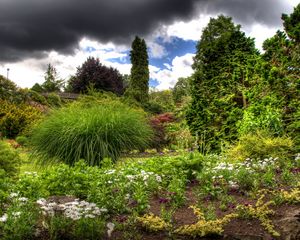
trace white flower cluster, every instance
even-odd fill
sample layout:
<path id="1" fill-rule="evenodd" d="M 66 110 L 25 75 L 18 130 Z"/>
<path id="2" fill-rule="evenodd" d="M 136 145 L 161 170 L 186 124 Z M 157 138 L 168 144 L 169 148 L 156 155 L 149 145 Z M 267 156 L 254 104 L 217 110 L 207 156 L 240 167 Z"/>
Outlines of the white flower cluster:
<path id="1" fill-rule="evenodd" d="M 11 213 L 11 217 L 15 219 L 20 217 L 22 213 L 19 211 L 17 212 L 13 212 Z M 6 222 L 7 221 L 9 216 L 8 215 L 6 212 L 1 218 L 0 216 L 0 222 Z"/>
<path id="2" fill-rule="evenodd" d="M 8 215 L 6 213 L 1 217 L 0 218 L 0 222 L 6 222 L 8 218 Z"/>
<path id="3" fill-rule="evenodd" d="M 24 197 L 19 197 L 19 193 L 14 193 L 14 192 L 10 194 L 9 197 L 11 199 L 17 200 L 18 201 L 22 204 L 26 204 L 24 203 L 28 202 L 28 198 Z"/>
<path id="4" fill-rule="evenodd" d="M 104 173 L 108 175 L 112 175 L 114 174 L 119 176 L 106 181 L 108 182 L 107 183 L 111 184 L 114 182 L 121 181 L 118 177 L 122 176 L 126 177 L 124 178 L 130 181 L 127 182 L 130 183 L 131 183 L 137 180 L 141 180 L 140 179 L 144 181 L 145 185 L 147 185 L 149 179 L 153 179 L 158 182 L 162 182 L 162 176 L 153 172 L 142 170 L 140 170 L 132 168 L 133 169 L 126 169 L 126 171 L 121 170 L 119 171 L 114 170 L 116 169 L 106 170 Z M 128 170 L 132 170 L 132 172 L 136 172 L 136 174 L 128 174 Z"/>
<path id="5" fill-rule="evenodd" d="M 79 199 L 75 199 L 74 201 L 68 202 L 62 204 L 58 204 L 54 202 L 48 202 L 44 199 L 40 199 L 36 202 L 41 206 L 39 207 L 43 210 L 43 214 L 46 216 L 54 216 L 54 214 L 59 212 L 64 214 L 63 215 L 74 220 L 78 220 L 82 218 L 94 218 L 101 215 L 103 213 L 109 211 L 106 209 L 97 207 L 95 203 L 91 203 L 84 201 L 79 201 Z"/>
<path id="6" fill-rule="evenodd" d="M 224 162 L 219 163 L 218 165 L 211 169 L 211 170 L 213 173 L 217 173 L 224 170 L 231 171 L 239 171 L 242 167 L 250 172 L 253 172 L 254 169 L 263 169 L 267 167 L 267 166 L 271 166 L 275 165 L 278 160 L 277 156 L 276 158 L 270 157 L 271 158 L 266 158 L 262 160 L 258 159 L 256 160 L 249 158 L 248 158 L 244 161 L 246 162 L 233 164 Z"/>
<path id="7" fill-rule="evenodd" d="M 254 159 L 248 158 L 246 159 L 245 163 L 241 163 L 240 165 L 256 169 L 263 169 L 267 167 L 267 166 L 271 166 L 275 165 L 278 160 L 278 157 L 275 158 L 271 157 L 270 158 L 266 158 L 262 160 L 258 159 L 255 161 Z"/>
<path id="8" fill-rule="evenodd" d="M 142 171 L 138 174 L 134 175 L 126 175 L 126 178 L 131 182 L 137 179 L 142 179 L 143 181 L 147 181 L 150 177 L 154 177 L 157 182 L 162 182 L 162 177 L 159 175 L 152 172 L 147 172 L 143 170 L 140 170 Z"/>
<path id="9" fill-rule="evenodd" d="M 220 163 L 216 166 L 217 167 L 212 168 L 212 172 L 217 172 L 223 170 L 227 170 L 231 171 L 234 170 L 235 166 L 234 164 L 226 163 L 222 162 Z"/>
<path id="10" fill-rule="evenodd" d="M 296 153 L 295 160 L 296 161 L 300 160 L 300 153 L 298 153 L 297 155 Z"/>
<path id="11" fill-rule="evenodd" d="M 24 174 L 27 175 L 37 176 L 38 175 L 37 172 L 31 172 L 25 171 Z"/>

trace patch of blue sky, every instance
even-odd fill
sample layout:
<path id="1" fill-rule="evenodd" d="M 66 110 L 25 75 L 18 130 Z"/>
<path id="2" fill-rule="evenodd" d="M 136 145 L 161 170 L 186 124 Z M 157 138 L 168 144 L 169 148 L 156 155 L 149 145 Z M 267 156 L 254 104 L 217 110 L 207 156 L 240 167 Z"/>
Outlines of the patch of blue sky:
<path id="1" fill-rule="evenodd" d="M 165 64 L 173 65 L 172 64 L 173 59 L 177 56 L 182 56 L 189 53 L 195 53 L 196 51 L 196 47 L 197 41 L 189 40 L 184 40 L 180 38 L 176 37 L 171 37 L 170 41 L 166 42 L 163 38 L 158 38 L 157 37 L 156 42 L 164 47 L 167 54 L 165 57 L 161 58 L 150 58 L 149 61 L 150 64 L 158 67 L 163 69 L 166 68 Z"/>

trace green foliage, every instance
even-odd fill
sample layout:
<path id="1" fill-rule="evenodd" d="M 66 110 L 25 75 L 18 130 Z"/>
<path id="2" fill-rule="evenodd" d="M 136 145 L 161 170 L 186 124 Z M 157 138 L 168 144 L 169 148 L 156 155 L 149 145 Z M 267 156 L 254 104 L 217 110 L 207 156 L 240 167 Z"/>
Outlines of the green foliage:
<path id="1" fill-rule="evenodd" d="M 221 16 L 216 19 L 211 19 L 208 25 L 203 31 L 201 39 L 197 46 L 197 51 L 193 67 L 195 71 L 190 83 L 192 100 L 187 115 L 187 122 L 192 133 L 199 136 L 205 134 L 205 143 L 207 150 L 220 151 L 223 142 L 231 142 L 237 138 L 237 129 L 236 125 L 237 121 L 241 119 L 243 109 L 247 104 L 245 93 L 251 81 L 251 77 L 258 53 L 254 44 L 254 40 L 245 36 L 245 33 L 241 32 L 239 25 L 234 25 L 230 17 Z"/>
<path id="2" fill-rule="evenodd" d="M 17 93 L 17 88 L 16 84 L 11 81 L 10 80 L 5 78 L 4 76 L 0 75 L 0 100 L 8 100 L 12 101 L 15 97 L 16 91 Z"/>
<path id="3" fill-rule="evenodd" d="M 15 137 L 26 130 L 31 126 L 38 120 L 41 118 L 41 112 L 37 109 L 31 106 L 24 103 L 19 104 L 15 104 L 7 101 L 4 101 L 0 100 L 0 131 L 3 135 L 4 136 L 11 138 Z"/>
<path id="4" fill-rule="evenodd" d="M 84 159 L 89 165 L 99 165 L 105 156 L 113 159 L 114 161 L 118 159 L 122 151 L 145 148 L 147 145 L 152 133 L 150 127 L 146 122 L 145 116 L 141 111 L 135 110 L 116 100 L 104 100 L 101 105 L 94 101 L 88 102 L 83 100 L 68 106 L 54 111 L 48 117 L 35 128 L 31 141 L 35 154 L 43 163 L 59 161 L 72 165 L 80 159 Z"/>
<path id="5" fill-rule="evenodd" d="M 148 67 L 149 63 L 148 58 L 147 47 L 145 41 L 137 36 L 132 43 L 132 49 L 130 53 L 130 57 L 132 65 L 130 77 L 130 81 L 128 89 L 126 91 L 125 95 L 134 99 L 142 104 L 148 102 L 149 98 L 149 69 Z"/>
<path id="6" fill-rule="evenodd" d="M 7 143 L 3 141 L 0 141 L 0 170 L 4 170 L 7 175 L 9 176 L 13 176 L 17 175 L 19 171 L 19 167 L 21 162 L 21 160 L 17 152 Z"/>
<path id="7" fill-rule="evenodd" d="M 293 13 L 289 14 L 291 15 L 283 14 L 282 16 L 282 20 L 284 21 L 283 25 L 284 25 L 285 30 L 290 38 L 295 41 L 295 42 L 300 43 L 300 4 L 298 4 L 294 9 Z"/>
<path id="8" fill-rule="evenodd" d="M 41 85 L 37 83 L 36 83 L 32 86 L 31 90 L 39 93 L 43 92 L 43 89 Z"/>
<path id="9" fill-rule="evenodd" d="M 282 114 L 279 109 L 274 108 L 271 104 L 266 105 L 263 101 L 261 104 L 255 103 L 249 106 L 243 113 L 243 118 L 238 124 L 239 129 L 238 130 L 240 136 L 245 135 L 251 133 L 255 133 L 260 130 L 267 131 L 275 135 L 281 135 L 284 131 L 282 119 Z"/>
<path id="10" fill-rule="evenodd" d="M 30 202 L 24 201 L 26 202 L 21 202 L 17 199 L 12 199 L 12 203 L 9 206 L 6 213 L 7 215 L 7 219 L 4 223 L 0 223 L 0 235 L 1 239 L 8 240 L 17 240 L 30 239 L 34 239 L 35 235 L 35 229 L 39 213 L 37 208 L 35 204 Z"/>
<path id="11" fill-rule="evenodd" d="M 16 142 L 22 146 L 27 146 L 28 144 L 28 138 L 25 136 L 19 135 L 21 136 L 17 136 L 16 138 Z"/>
<path id="12" fill-rule="evenodd" d="M 40 104 L 44 105 L 48 105 L 46 98 L 38 92 L 34 90 L 30 89 L 32 90 L 29 90 L 26 94 L 27 99 L 28 97 L 27 101 L 33 101 Z"/>
<path id="13" fill-rule="evenodd" d="M 160 106 L 161 106 L 162 112 L 169 112 L 174 111 L 174 104 L 171 90 L 165 90 L 161 91 L 154 91 L 149 94 L 149 102 L 153 103 L 151 104 L 156 104 Z"/>
<path id="14" fill-rule="evenodd" d="M 63 80 L 59 80 L 58 77 L 57 71 L 56 71 L 55 67 L 50 64 L 48 64 L 47 69 L 45 73 L 45 80 L 43 84 L 41 86 L 43 92 L 59 92 L 62 87 L 63 83 Z M 35 85 L 35 89 L 39 91 L 39 86 Z"/>
<path id="15" fill-rule="evenodd" d="M 182 122 L 177 122 L 171 123 L 167 126 L 167 130 L 166 132 L 167 138 L 170 142 L 170 146 L 179 149 L 183 150 L 184 149 L 192 149 L 195 142 L 195 139 L 191 134 L 185 121 L 180 121 Z"/>
<path id="16" fill-rule="evenodd" d="M 190 84 L 191 78 L 179 78 L 174 87 L 173 92 L 172 90 L 173 99 L 175 103 L 181 103 L 184 99 L 184 97 L 188 96 L 190 93 Z"/>
<path id="17" fill-rule="evenodd" d="M 293 151 L 293 142 L 290 138 L 284 137 L 273 137 L 267 133 L 263 132 L 258 132 L 255 134 L 249 134 L 241 136 L 237 144 L 226 150 L 226 154 L 229 159 L 234 159 L 239 161 L 243 161 L 248 158 L 258 158 L 262 159 L 270 157 L 277 157 L 281 159 L 285 159 L 290 156 Z"/>
<path id="18" fill-rule="evenodd" d="M 0 169 L 0 214 L 2 217 L 2 210 L 4 209 L 6 201 L 12 186 L 12 180 L 3 169 Z"/>
<path id="19" fill-rule="evenodd" d="M 54 93 L 49 93 L 51 94 L 47 94 L 47 102 L 50 106 L 55 107 L 61 107 L 62 103 L 61 99 L 58 95 Z"/>

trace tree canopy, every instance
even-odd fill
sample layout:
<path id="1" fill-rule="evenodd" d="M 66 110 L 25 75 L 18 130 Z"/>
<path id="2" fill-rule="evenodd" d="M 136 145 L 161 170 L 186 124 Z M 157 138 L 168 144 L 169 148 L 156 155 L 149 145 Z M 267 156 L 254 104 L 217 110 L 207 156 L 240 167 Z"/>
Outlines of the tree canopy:
<path id="1" fill-rule="evenodd" d="M 259 53 L 255 48 L 254 40 L 245 36 L 245 33 L 240 30 L 240 26 L 233 23 L 231 18 L 222 15 L 215 19 L 212 17 L 207 27 L 203 31 L 202 36 L 197 45 L 197 50 L 193 67 L 195 71 L 190 82 L 192 100 L 187 115 L 187 122 L 193 134 L 198 136 L 208 149 L 220 151 L 222 142 L 231 141 L 237 138 L 237 131 L 236 124 L 242 115 L 243 108 L 247 107 L 247 100 L 245 94 L 251 80 L 251 76 L 256 59 Z"/>
<path id="2" fill-rule="evenodd" d="M 89 57 L 81 66 L 77 68 L 77 72 L 75 76 L 70 79 L 69 84 L 69 88 L 72 92 L 77 93 L 86 93 L 89 87 L 93 87 L 94 89 L 112 92 L 118 95 L 123 94 L 123 83 L 122 76 L 119 71 L 111 67 L 103 66 L 98 58 Z"/>

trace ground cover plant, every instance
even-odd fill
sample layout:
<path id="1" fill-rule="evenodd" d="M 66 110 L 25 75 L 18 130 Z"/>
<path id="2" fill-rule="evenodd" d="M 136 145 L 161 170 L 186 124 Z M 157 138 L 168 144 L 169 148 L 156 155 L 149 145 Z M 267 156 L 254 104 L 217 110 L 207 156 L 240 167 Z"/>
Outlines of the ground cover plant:
<path id="1" fill-rule="evenodd" d="M 184 239 L 192 237 L 213 237 L 234 234 L 237 226 L 245 221 L 249 224 L 254 224 L 265 238 L 271 237 L 281 239 L 285 233 L 278 223 L 277 213 L 281 208 L 287 211 L 299 207 L 300 193 L 299 175 L 300 163 L 299 154 L 291 157 L 282 165 L 279 158 L 255 159 L 247 159 L 243 162 L 228 163 L 228 159 L 218 155 L 212 155 L 204 156 L 200 154 L 188 153 L 177 156 L 169 156 L 135 159 L 130 158 L 114 163 L 108 159 L 103 160 L 102 167 L 89 166 L 82 160 L 70 166 L 63 163 L 33 172 L 23 171 L 17 181 L 10 183 L 5 199 L 6 204 L 2 206 L 0 222 L 0 235 L 5 239 L 22 239 L 26 238 L 37 239 L 60 239 L 64 238 L 81 239 L 102 239 L 108 237 L 115 239 L 137 239 L 147 237 Z"/>

